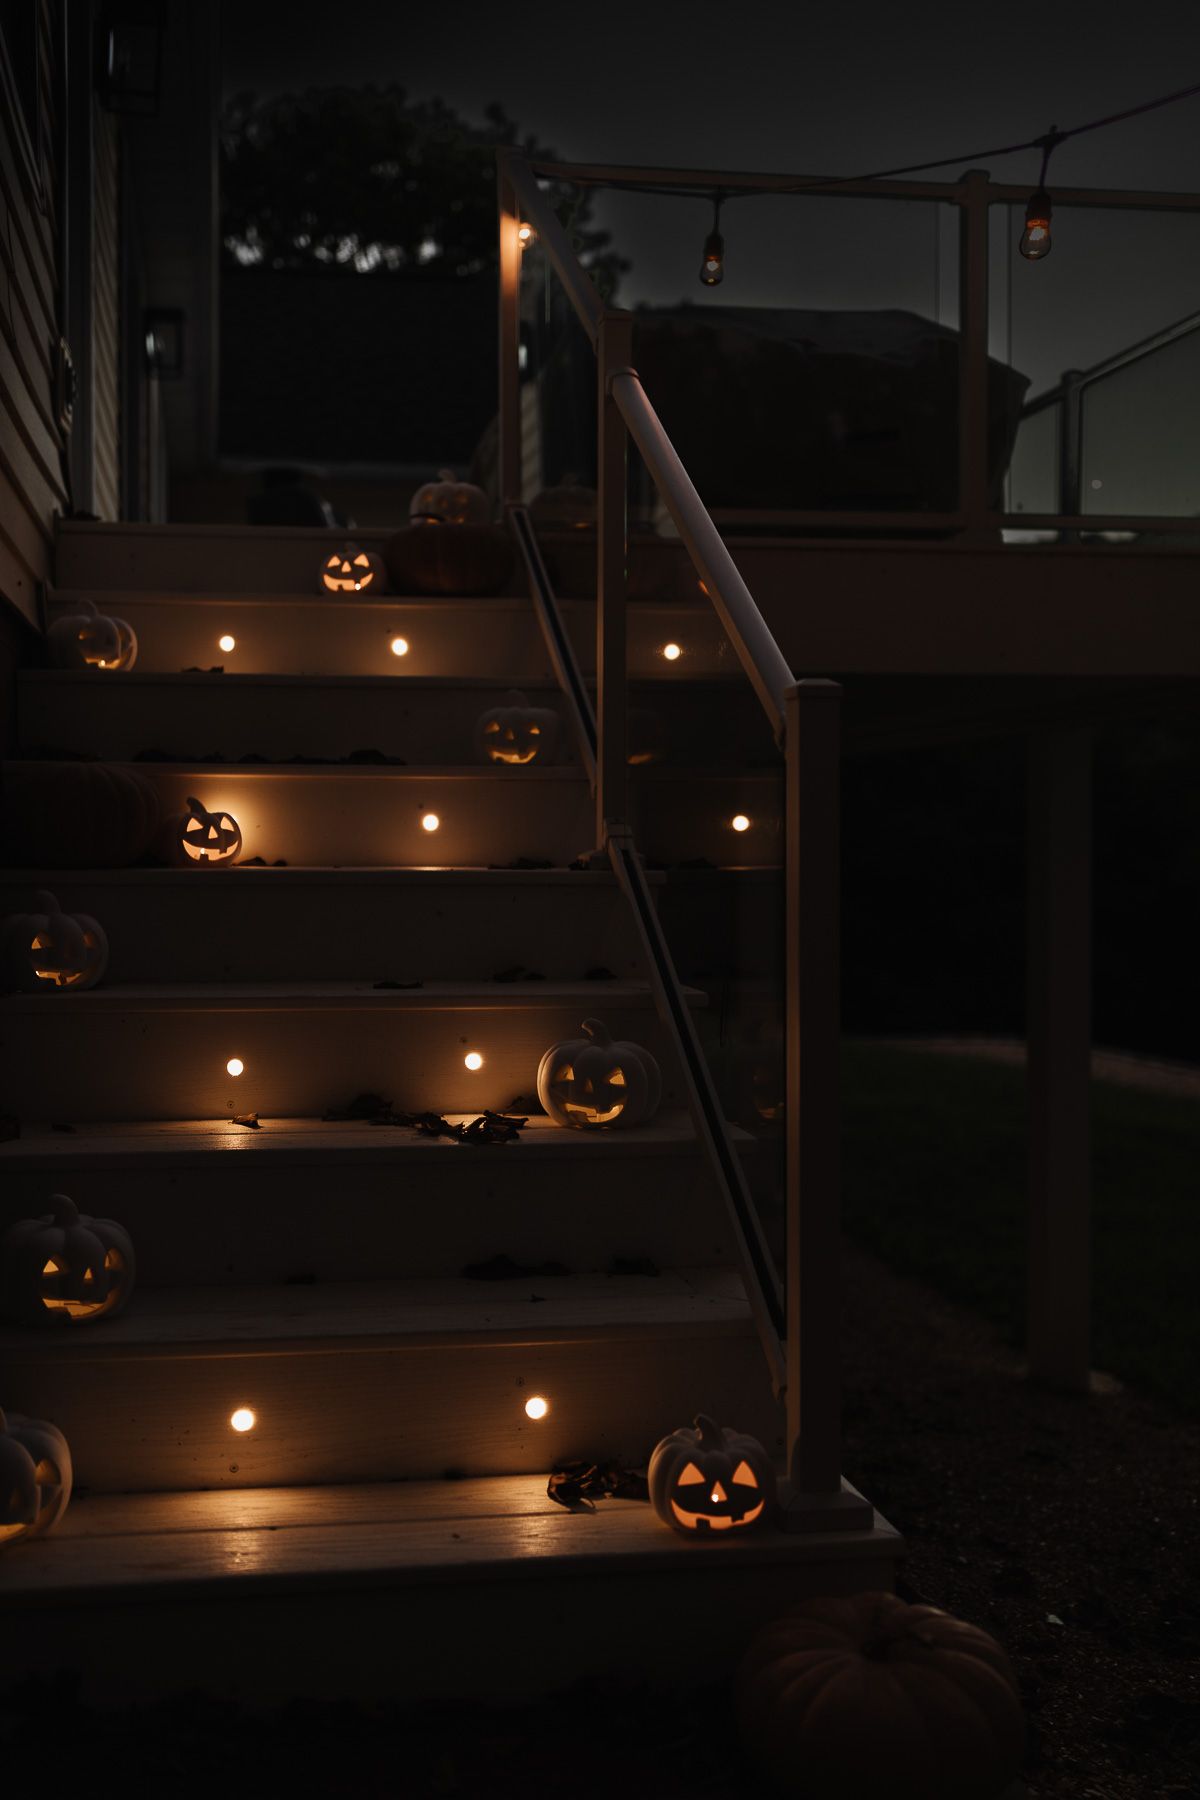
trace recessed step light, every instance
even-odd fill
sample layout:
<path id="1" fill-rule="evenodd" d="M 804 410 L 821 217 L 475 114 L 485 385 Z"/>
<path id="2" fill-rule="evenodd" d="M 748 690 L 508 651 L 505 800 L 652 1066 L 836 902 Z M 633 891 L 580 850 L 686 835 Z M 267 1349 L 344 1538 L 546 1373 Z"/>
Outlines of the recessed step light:
<path id="1" fill-rule="evenodd" d="M 538 1421 L 542 1420 L 548 1415 L 550 1408 L 549 1402 L 543 1395 L 533 1395 L 526 1401 L 524 1409 L 526 1414 L 531 1420 Z"/>
<path id="2" fill-rule="evenodd" d="M 250 1431 L 256 1425 L 256 1415 L 253 1409 L 243 1406 L 234 1410 L 230 1416 L 229 1422 L 232 1429 L 240 1434 Z"/>
<path id="3" fill-rule="evenodd" d="M 737 813 L 730 821 L 732 828 L 735 832 L 742 833 L 748 830 L 751 825 L 751 821 L 749 817 L 742 813 Z"/>
<path id="4" fill-rule="evenodd" d="M 244 1071 L 244 1063 L 241 1058 L 233 1057 L 228 1060 L 226 1064 L 226 1072 L 232 1077 L 240 1077 Z"/>
<path id="5" fill-rule="evenodd" d="M 223 652 L 232 652 L 236 646 L 236 640 L 233 635 L 226 633 L 221 636 L 218 641 L 218 648 Z"/>
<path id="6" fill-rule="evenodd" d="M 407 639 L 400 635 L 396 635 L 390 641 L 390 648 L 393 655 L 397 657 L 404 657 L 409 652 L 409 644 Z"/>
<path id="7" fill-rule="evenodd" d="M 661 654 L 668 661 L 672 662 L 679 659 L 683 653 L 682 648 L 678 643 L 673 642 L 669 642 L 662 647 Z"/>
<path id="8" fill-rule="evenodd" d="M 424 814 L 421 820 L 422 828 L 427 832 L 432 833 L 438 831 L 440 824 L 440 819 L 438 815 L 432 811 Z"/>
<path id="9" fill-rule="evenodd" d="M 469 1051 L 464 1057 L 464 1064 L 467 1069 L 472 1071 L 476 1071 L 482 1068 L 484 1060 L 482 1054 L 477 1051 Z"/>

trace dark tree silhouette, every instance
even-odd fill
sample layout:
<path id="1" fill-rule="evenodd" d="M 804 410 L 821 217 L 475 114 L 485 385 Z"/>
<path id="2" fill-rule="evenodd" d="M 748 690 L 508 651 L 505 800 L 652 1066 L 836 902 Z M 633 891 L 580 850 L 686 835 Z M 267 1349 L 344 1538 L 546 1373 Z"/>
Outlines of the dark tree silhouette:
<path id="1" fill-rule="evenodd" d="M 231 266 L 470 277 L 496 264 L 495 149 L 517 143 L 532 155 L 554 156 L 531 135 L 522 139 L 499 103 L 487 107 L 483 126 L 468 124 L 441 100 L 411 102 L 397 85 L 376 88 L 319 88 L 262 99 L 244 93 L 227 101 L 223 114 L 221 200 L 223 255 Z M 610 298 L 627 263 L 609 248 L 609 234 L 591 225 L 591 192 L 562 187 L 552 195 L 579 254 L 605 297 Z"/>

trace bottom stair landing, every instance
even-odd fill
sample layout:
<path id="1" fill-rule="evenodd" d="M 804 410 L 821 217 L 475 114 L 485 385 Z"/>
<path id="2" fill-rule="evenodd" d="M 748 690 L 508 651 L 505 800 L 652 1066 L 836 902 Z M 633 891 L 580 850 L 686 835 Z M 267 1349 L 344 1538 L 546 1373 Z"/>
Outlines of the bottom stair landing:
<path id="1" fill-rule="evenodd" d="M 753 1628 L 805 1596 L 891 1587 L 903 1540 L 877 1513 L 870 1531 L 786 1535 L 774 1528 L 709 1542 L 691 1543 L 662 1525 L 644 1502 L 610 1499 L 571 1513 L 547 1498 L 545 1474 L 467 1480 L 87 1496 L 74 1501 L 53 1536 L 16 1547 L 5 1556 L 0 1585 L 0 1631 L 10 1675 L 76 1670 L 92 1703 L 199 1689 L 256 1705 L 314 1692 L 328 1699 L 526 1698 L 596 1673 L 638 1677 L 664 1689 L 702 1685 L 731 1673 Z"/>

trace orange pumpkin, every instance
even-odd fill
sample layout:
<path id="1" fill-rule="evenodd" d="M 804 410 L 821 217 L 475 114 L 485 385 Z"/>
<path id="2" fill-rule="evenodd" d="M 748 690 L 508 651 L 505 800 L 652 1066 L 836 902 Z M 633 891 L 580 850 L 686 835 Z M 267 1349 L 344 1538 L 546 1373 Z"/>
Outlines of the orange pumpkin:
<path id="1" fill-rule="evenodd" d="M 147 852 L 159 823 L 160 807 L 157 792 L 150 782 L 136 772 L 100 762 L 28 762 L 0 764 L 0 862 L 7 866 L 42 869 L 88 869 L 128 867 Z"/>
<path id="2" fill-rule="evenodd" d="M 815 1598 L 764 1627 L 750 1644 L 739 1674 L 739 1714 L 746 1748 L 787 1792 L 802 1792 L 809 1800 L 995 1800 L 1020 1772 L 1025 1730 L 1013 1670 L 1002 1647 L 984 1631 L 929 1605 L 910 1605 L 888 1592 L 867 1592 L 848 1598 Z"/>
<path id="3" fill-rule="evenodd" d="M 317 582 L 319 592 L 333 594 L 341 593 L 386 592 L 387 586 L 383 560 L 374 552 L 363 551 L 357 544 L 350 542 L 324 556 L 318 569 Z"/>
<path id="4" fill-rule="evenodd" d="M 491 502 L 483 489 L 469 482 L 457 480 L 451 469 L 441 469 L 437 480 L 424 483 L 414 494 L 408 511 L 413 522 L 465 525 L 489 524 L 492 514 Z"/>

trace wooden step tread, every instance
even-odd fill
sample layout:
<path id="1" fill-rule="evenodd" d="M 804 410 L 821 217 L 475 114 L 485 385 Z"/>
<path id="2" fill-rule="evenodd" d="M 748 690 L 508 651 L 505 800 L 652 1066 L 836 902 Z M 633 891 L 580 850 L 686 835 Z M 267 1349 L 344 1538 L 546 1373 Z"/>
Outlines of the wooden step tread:
<path id="1" fill-rule="evenodd" d="M 496 890 L 510 886 L 538 891 L 550 887 L 617 889 L 615 876 L 607 869 L 513 869 L 478 866 L 355 866 L 291 865 L 280 867 L 237 864 L 219 872 L 221 887 L 265 885 L 272 891 L 309 886 L 407 888 L 421 892 L 445 886 L 456 888 L 477 885 Z M 117 869 L 0 869 L 0 894 L 22 885 L 38 888 L 84 882 L 90 887 L 139 887 L 157 891 L 176 889 L 195 893 L 197 880 L 207 881 L 218 873 L 182 868 L 133 867 Z M 645 870 L 647 884 L 662 886 L 667 879 L 663 870 Z"/>
<path id="2" fill-rule="evenodd" d="M 602 1500 L 593 1511 L 570 1512 L 547 1499 L 545 1474 L 459 1480 L 89 1496 L 74 1500 L 54 1534 L 7 1553 L 0 1568 L 0 1609 L 16 1611 L 88 1598 L 97 1603 L 202 1590 L 204 1599 L 233 1599 L 249 1592 L 339 1586 L 350 1588 L 483 1580 L 522 1581 L 634 1571 L 774 1567 L 782 1569 L 826 1560 L 840 1548 L 887 1566 L 902 1548 L 900 1537 L 877 1513 L 872 1531 L 788 1535 L 776 1529 L 724 1536 L 719 1544 L 697 1546 L 662 1525 L 644 1501 Z"/>
<path id="3" fill-rule="evenodd" d="M 422 764 L 410 763 L 366 764 L 332 761 L 265 763 L 230 760 L 170 762 L 153 760 L 129 761 L 101 758 L 115 766 L 153 777 L 157 775 L 184 776 L 201 783 L 243 778 L 329 779 L 359 781 L 381 780 L 460 781 L 471 783 L 509 783 L 568 782 L 582 784 L 585 779 L 581 769 L 573 764 L 531 764 L 516 769 L 483 764 Z"/>
<path id="4" fill-rule="evenodd" d="M 10 1328 L 0 1331 L 0 1353 L 13 1361 L 35 1354 L 41 1364 L 60 1357 L 89 1362 L 197 1354 L 229 1354 L 239 1348 L 259 1349 L 273 1356 L 291 1351 L 325 1354 L 334 1349 L 449 1347 L 500 1343 L 544 1344 L 582 1341 L 750 1334 L 754 1326 L 739 1276 L 730 1269 L 663 1270 L 658 1276 L 587 1274 L 494 1281 L 454 1277 L 232 1288 L 215 1286 L 141 1290 L 126 1312 L 95 1330 L 54 1332 Z"/>
<path id="5" fill-rule="evenodd" d="M 445 1137 L 429 1137 L 405 1128 L 375 1127 L 357 1122 L 285 1117 L 262 1119 L 258 1130 L 233 1125 L 224 1120 L 98 1122 L 76 1125 L 69 1134 L 46 1123 L 21 1124 L 21 1136 L 0 1144 L 0 1168 L 43 1163 L 52 1167 L 142 1166 L 148 1157 L 161 1167 L 202 1167 L 215 1153 L 236 1153 L 242 1166 L 247 1159 L 272 1166 L 386 1162 L 402 1154 L 406 1170 L 432 1158 L 534 1153 L 540 1169 L 549 1161 L 588 1162 L 597 1157 L 626 1161 L 652 1157 L 679 1158 L 698 1149 L 689 1116 L 681 1112 L 660 1114 L 652 1123 L 599 1134 L 560 1128 L 543 1115 L 531 1115 L 516 1144 L 475 1149 Z M 756 1140 L 739 1126 L 729 1124 L 730 1137 L 744 1154 L 752 1151 Z M 451 1124 L 471 1119 L 476 1114 L 449 1114 Z"/>
<path id="6" fill-rule="evenodd" d="M 296 690 L 314 689 L 389 690 L 395 693 L 414 690 L 454 692 L 470 690 L 486 695 L 500 695 L 507 689 L 504 680 L 497 676 L 435 675 L 409 675 L 398 671 L 387 675 L 349 674 L 242 672 L 215 669 L 203 670 L 107 672 L 99 675 L 91 669 L 21 669 L 17 680 L 28 686 L 93 686 L 100 681 L 114 692 L 146 689 L 153 687 L 231 686 L 239 690 L 262 687 Z M 525 684 L 525 691 L 536 696 L 559 694 L 556 682 L 544 680 Z"/>
<path id="7" fill-rule="evenodd" d="M 579 981 L 546 980 L 527 982 L 482 982 L 428 981 L 417 987 L 384 988 L 365 982 L 129 983 L 98 987 L 78 994 L 71 990 L 41 994 L 9 994 L 0 999 L 0 1010 L 9 1013 L 64 1014 L 74 1011 L 86 1016 L 111 1011 L 201 1010 L 205 1011 L 252 1012 L 335 1010 L 425 1011 L 500 1010 L 573 1004 L 598 1017 L 607 1009 L 649 1008 L 653 1003 L 646 983 L 625 980 Z M 707 996 L 700 989 L 684 988 L 683 992 L 693 1007 L 707 1005 Z M 215 873 L 200 879 L 223 880 Z"/>

